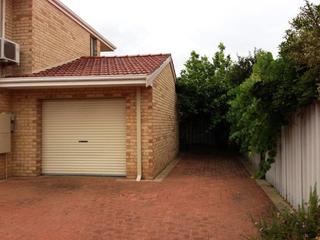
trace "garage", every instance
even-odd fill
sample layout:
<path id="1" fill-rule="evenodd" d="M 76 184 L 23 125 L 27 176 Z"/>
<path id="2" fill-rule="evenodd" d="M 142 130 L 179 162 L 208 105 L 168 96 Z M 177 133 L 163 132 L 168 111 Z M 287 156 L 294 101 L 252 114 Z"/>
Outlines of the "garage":
<path id="1" fill-rule="evenodd" d="M 125 103 L 125 99 L 108 99 L 104 100 L 55 100 L 43 101 L 42 108 L 42 174 L 47 175 L 93 175 L 116 176 L 126 176 L 126 130 Z"/>
<path id="2" fill-rule="evenodd" d="M 107 57 L 82 57 L 61 65 L 24 76 L 10 77 L 1 80 L 0 88 L 9 90 L 7 112 L 14 113 L 12 128 L 12 145 L 11 154 L 7 154 L 0 158 L 0 178 L 5 175 L 5 171 L 1 169 L 1 164 L 5 165 L 5 160 L 8 159 L 8 171 L 10 176 L 20 177 L 46 175 L 67 175 L 124 176 L 129 179 L 155 179 L 176 156 L 179 150 L 178 135 L 178 118 L 176 107 L 175 73 L 171 56 L 167 54 L 155 55 L 117 56 Z"/>

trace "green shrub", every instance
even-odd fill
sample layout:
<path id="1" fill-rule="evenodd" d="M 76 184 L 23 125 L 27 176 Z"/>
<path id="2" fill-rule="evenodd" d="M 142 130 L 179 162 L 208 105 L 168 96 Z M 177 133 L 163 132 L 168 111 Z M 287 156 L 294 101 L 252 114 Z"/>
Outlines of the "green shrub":
<path id="1" fill-rule="evenodd" d="M 277 144 L 281 131 L 282 127 L 287 125 L 290 119 L 290 116 L 298 110 L 310 104 L 319 97 L 317 86 L 320 80 L 320 4 L 313 4 L 305 0 L 305 5 L 301 8 L 301 12 L 291 21 L 291 25 L 285 36 L 284 40 L 279 48 L 280 52 L 278 57 L 274 58 L 271 53 L 263 51 L 257 51 L 251 75 L 244 81 L 239 82 L 240 85 L 232 88 L 229 92 L 229 104 L 228 119 L 230 123 L 230 139 L 238 144 L 243 153 L 254 152 L 267 157 L 261 158 L 261 162 L 259 170 L 256 175 L 257 178 L 263 178 L 275 160 L 277 153 Z"/>
<path id="2" fill-rule="evenodd" d="M 305 205 L 299 207 L 297 211 L 292 210 L 292 211 L 286 210 L 288 211 L 278 212 L 274 213 L 272 217 L 264 219 L 257 223 L 256 224 L 260 234 L 260 237 L 256 238 L 262 240 L 302 240 L 317 239 L 320 235 L 320 203 L 319 198 L 317 194 L 316 188 L 310 193 L 310 198 L 309 202 Z"/>

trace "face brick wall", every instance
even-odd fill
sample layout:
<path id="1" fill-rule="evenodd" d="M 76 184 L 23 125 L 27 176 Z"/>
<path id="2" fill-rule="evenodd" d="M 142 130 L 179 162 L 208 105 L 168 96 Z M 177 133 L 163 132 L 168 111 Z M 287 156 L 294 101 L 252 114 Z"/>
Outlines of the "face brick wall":
<path id="1" fill-rule="evenodd" d="M 62 12 L 47 0 L 6 0 L 6 38 L 19 44 L 21 49 L 20 56 L 20 65 L 0 66 L 0 75 L 5 76 L 27 74 L 55 66 L 82 56 L 90 56 L 90 33 Z M 100 54 L 100 43 L 98 40 L 98 54 Z"/>
<path id="2" fill-rule="evenodd" d="M 142 149 L 142 166 L 143 178 L 150 179 L 154 177 L 153 173 L 154 161 L 154 148 L 152 134 L 153 129 L 152 126 L 152 116 L 153 112 L 152 97 L 152 93 L 153 89 L 151 88 L 142 88 L 141 95 L 141 121 Z"/>
<path id="3" fill-rule="evenodd" d="M 28 73 L 32 73 L 32 35 L 33 31 L 32 22 L 32 11 L 33 5 L 31 0 L 12 0 L 12 27 L 13 25 L 12 34 L 12 40 L 20 45 L 20 65 L 13 67 L 12 74 L 16 75 L 17 74 Z"/>
<path id="4" fill-rule="evenodd" d="M 6 14 L 5 31 L 5 37 L 10 40 L 13 36 L 13 11 L 12 0 L 6 0 Z"/>
<path id="5" fill-rule="evenodd" d="M 31 67 L 32 61 L 31 57 L 32 35 L 32 24 L 31 20 L 32 12 L 32 1 L 28 0 L 6 0 L 6 13 L 5 36 L 6 38 L 19 44 L 20 44 L 20 55 L 21 61 L 19 66 L 14 64 L 1 66 L 1 76 L 10 75 L 14 75 L 22 73 L 27 73 L 31 72 Z"/>
<path id="6" fill-rule="evenodd" d="M 167 65 L 157 78 L 155 80 L 153 86 L 153 98 L 152 102 L 153 108 L 153 116 L 152 120 L 153 126 L 153 133 L 154 155 L 154 175 L 156 176 L 160 171 L 164 169 L 169 162 L 175 158 L 178 152 L 178 130 L 176 102 L 175 83 L 170 65 Z"/>
<path id="7" fill-rule="evenodd" d="M 78 99 L 101 98 L 107 98 L 122 97 L 126 99 L 127 140 L 126 160 L 127 158 L 127 178 L 136 178 L 136 89 L 132 87 L 129 88 L 73 89 L 39 90 L 18 90 L 12 93 L 12 107 L 13 111 L 16 115 L 16 129 L 13 138 L 13 155 L 10 164 L 12 176 L 36 176 L 41 174 L 41 105 L 42 100 L 51 99 Z M 143 165 L 144 173 L 143 177 L 149 179 L 153 177 L 151 168 L 153 165 L 152 133 L 152 118 L 151 89 L 142 88 L 142 95 L 150 98 L 146 101 L 142 99 L 142 133 Z"/>
<path id="8" fill-rule="evenodd" d="M 33 25 L 33 56 L 32 71 L 35 72 L 39 70 L 61 64 L 81 56 L 90 56 L 90 34 L 58 9 L 47 0 L 33 0 L 33 19 L 32 17 Z"/>

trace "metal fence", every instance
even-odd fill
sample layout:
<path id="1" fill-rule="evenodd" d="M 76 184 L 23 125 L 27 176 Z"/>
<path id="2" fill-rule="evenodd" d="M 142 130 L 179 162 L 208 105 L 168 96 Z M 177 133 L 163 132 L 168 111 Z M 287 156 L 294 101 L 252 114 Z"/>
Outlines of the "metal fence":
<path id="1" fill-rule="evenodd" d="M 320 103 L 318 102 L 296 113 L 291 119 L 290 124 L 282 129 L 281 138 L 278 145 L 278 152 L 276 160 L 266 177 L 268 182 L 270 182 L 289 203 L 296 207 L 301 204 L 308 201 L 311 187 L 312 189 L 317 184 L 318 193 L 320 193 Z M 257 155 L 252 160 L 257 164 Z"/>
<path id="2" fill-rule="evenodd" d="M 181 124 L 180 125 L 179 130 L 180 128 L 180 145 L 182 149 L 187 149 L 191 147 L 198 146 L 215 146 L 216 142 L 216 137 L 214 132 L 210 127 L 210 122 L 207 121 L 202 119 L 198 119 L 200 120 L 189 122 L 185 122 Z"/>

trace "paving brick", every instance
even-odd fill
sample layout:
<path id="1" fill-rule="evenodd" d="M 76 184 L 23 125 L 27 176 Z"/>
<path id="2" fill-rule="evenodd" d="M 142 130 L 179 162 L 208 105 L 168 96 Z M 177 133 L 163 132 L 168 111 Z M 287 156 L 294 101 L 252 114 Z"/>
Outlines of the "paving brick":
<path id="1" fill-rule="evenodd" d="M 258 218 L 273 206 L 264 193 L 249 176 L 241 164 L 233 156 L 215 155 L 183 155 L 179 163 L 165 180 L 161 182 L 147 182 L 119 181 L 109 178 L 71 177 L 45 177 L 21 179 L 11 179 L 5 182 L 0 182 L 0 210 L 1 214 L 0 223 L 0 234 L 5 240 L 22 239 L 129 239 L 184 239 L 210 239 L 219 240 L 242 239 L 249 235 L 257 234 L 252 219 Z"/>

